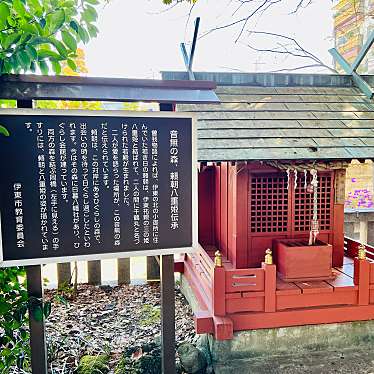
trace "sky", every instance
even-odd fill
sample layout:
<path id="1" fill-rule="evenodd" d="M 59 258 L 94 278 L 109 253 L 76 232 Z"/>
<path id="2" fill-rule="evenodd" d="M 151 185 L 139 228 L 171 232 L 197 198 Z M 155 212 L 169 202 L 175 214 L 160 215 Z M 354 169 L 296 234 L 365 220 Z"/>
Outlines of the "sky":
<path id="1" fill-rule="evenodd" d="M 161 0 L 110 0 L 109 4 L 101 7 L 99 11 L 98 27 L 100 32 L 97 38 L 84 47 L 90 76 L 138 78 L 159 78 L 159 72 L 163 70 L 185 70 L 180 48 L 180 42 L 189 43 L 192 38 L 195 17 L 201 17 L 200 36 L 197 46 L 193 70 L 198 71 L 242 71 L 246 72 L 283 70 L 311 64 L 309 60 L 282 55 L 254 51 L 248 45 L 260 49 L 279 47 L 280 39 L 262 34 L 249 35 L 248 30 L 277 33 L 298 39 L 301 46 L 318 56 L 326 65 L 331 65 L 332 59 L 327 50 L 333 46 L 332 29 L 332 4 L 330 0 L 313 0 L 311 5 L 295 14 L 290 14 L 299 0 L 285 0 L 275 4 L 260 16 L 250 19 L 241 37 L 237 40 L 242 24 L 204 34 L 215 27 L 225 25 L 246 16 L 264 0 L 256 0 L 246 7 L 244 6 L 235 12 L 239 4 L 238 0 L 198 0 L 189 17 L 190 5 L 182 4 L 172 7 L 163 5 Z M 294 72 L 325 72 L 329 71 L 320 67 L 306 70 L 295 70 Z"/>

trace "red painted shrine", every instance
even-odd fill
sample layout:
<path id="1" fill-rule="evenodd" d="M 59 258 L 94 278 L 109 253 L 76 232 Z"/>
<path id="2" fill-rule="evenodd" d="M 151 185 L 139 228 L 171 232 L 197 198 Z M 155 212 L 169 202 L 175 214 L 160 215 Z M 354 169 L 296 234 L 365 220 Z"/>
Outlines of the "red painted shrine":
<path id="1" fill-rule="evenodd" d="M 341 76 L 253 74 L 195 73 L 197 79 L 215 80 L 217 84 L 216 94 L 221 98 L 221 105 L 180 105 L 177 110 L 194 112 L 198 117 L 199 201 L 199 249 L 196 254 L 187 255 L 176 263 L 176 270 L 181 272 L 198 301 L 195 317 L 197 333 L 213 333 L 218 340 L 231 339 L 235 331 L 254 329 L 374 319 L 374 249 L 344 237 L 344 216 L 345 170 L 350 160 L 374 157 L 374 104 Z M 164 73 L 164 79 L 184 79 L 183 73 Z"/>

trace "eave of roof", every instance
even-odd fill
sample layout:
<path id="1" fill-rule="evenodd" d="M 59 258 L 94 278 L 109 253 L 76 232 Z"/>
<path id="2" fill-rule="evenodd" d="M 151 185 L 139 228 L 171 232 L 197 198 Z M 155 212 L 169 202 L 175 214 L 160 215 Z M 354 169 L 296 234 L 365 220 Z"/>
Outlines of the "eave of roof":
<path id="1" fill-rule="evenodd" d="M 178 110 L 193 112 L 198 118 L 198 160 L 203 161 L 288 160 L 344 160 L 374 158 L 374 104 L 353 86 L 350 77 L 337 75 L 271 74 L 211 73 L 195 73 L 198 79 L 208 78 L 216 81 L 218 85 L 216 91 L 221 101 L 221 105 L 178 105 Z M 182 78 L 185 73 L 163 73 L 164 77 Z M 373 82 L 373 77 L 365 77 L 369 82 Z"/>

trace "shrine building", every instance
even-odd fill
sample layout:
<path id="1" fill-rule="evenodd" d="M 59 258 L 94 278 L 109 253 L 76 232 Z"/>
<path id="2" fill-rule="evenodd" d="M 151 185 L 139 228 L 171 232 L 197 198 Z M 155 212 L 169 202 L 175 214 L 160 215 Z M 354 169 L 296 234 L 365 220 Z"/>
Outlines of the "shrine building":
<path id="1" fill-rule="evenodd" d="M 250 73 L 195 73 L 196 80 L 211 80 L 217 83 L 216 93 L 221 100 L 220 104 L 177 105 L 177 110 L 196 114 L 198 121 L 198 165 L 199 248 L 196 253 L 187 255 L 175 265 L 176 270 L 181 272 L 183 281 L 192 289 L 196 303 L 194 307 L 196 332 L 213 334 L 216 340 L 232 339 L 235 331 L 306 325 L 324 324 L 374 319 L 374 249 L 344 236 L 345 173 L 352 158 L 362 161 L 374 158 L 374 102 L 355 87 L 350 76 L 332 75 Z M 163 72 L 163 79 L 188 79 L 187 74 L 182 72 Z M 374 77 L 363 77 L 369 85 L 374 86 Z"/>

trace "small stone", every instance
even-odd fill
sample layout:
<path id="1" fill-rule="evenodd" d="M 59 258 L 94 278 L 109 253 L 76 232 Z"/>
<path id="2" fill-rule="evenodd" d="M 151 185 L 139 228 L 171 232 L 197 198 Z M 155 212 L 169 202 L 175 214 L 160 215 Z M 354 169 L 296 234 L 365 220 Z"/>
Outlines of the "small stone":
<path id="1" fill-rule="evenodd" d="M 206 359 L 202 352 L 198 349 L 191 343 L 182 343 L 178 348 L 178 353 L 182 366 L 186 373 L 191 374 L 202 373 L 205 369 L 207 365 Z"/>

